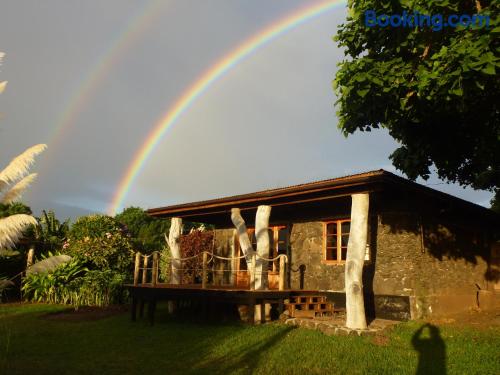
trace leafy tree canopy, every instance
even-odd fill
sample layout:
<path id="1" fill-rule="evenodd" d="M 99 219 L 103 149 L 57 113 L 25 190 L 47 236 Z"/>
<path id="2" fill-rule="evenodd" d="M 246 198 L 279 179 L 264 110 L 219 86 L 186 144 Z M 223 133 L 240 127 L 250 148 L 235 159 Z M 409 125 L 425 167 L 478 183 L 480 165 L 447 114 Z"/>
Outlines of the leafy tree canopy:
<path id="1" fill-rule="evenodd" d="M 86 238 L 100 238 L 110 233 L 121 232 L 122 228 L 118 222 L 112 217 L 99 214 L 91 215 L 79 217 L 71 227 L 70 233 L 69 237 L 74 240 L 78 240 Z"/>
<path id="2" fill-rule="evenodd" d="M 164 233 L 168 233 L 170 226 L 170 220 L 157 219 L 150 216 L 141 208 L 137 207 L 129 207 L 115 216 L 116 221 L 124 225 L 129 232 L 133 242 L 134 248 L 148 254 L 153 251 L 158 251 L 163 249 L 165 245 Z"/>
<path id="3" fill-rule="evenodd" d="M 440 178 L 481 189 L 500 190 L 500 127 L 499 114 L 500 82 L 497 73 L 500 68 L 500 23 L 498 19 L 500 2 L 492 0 L 459 1 L 443 0 L 361 0 L 349 0 L 349 15 L 346 23 L 340 26 L 334 40 L 345 49 L 346 59 L 340 63 L 333 85 L 337 96 L 339 127 L 347 135 L 358 131 L 369 131 L 383 126 L 400 145 L 390 156 L 394 165 L 412 179 L 429 177 L 431 168 L 435 168 Z M 415 11 L 430 15 L 441 14 L 445 17 L 451 14 L 489 15 L 490 27 L 455 28 L 447 27 L 435 32 L 428 26 L 421 28 L 365 26 L 365 14 L 366 10 L 374 10 L 377 15 L 411 13 Z"/>

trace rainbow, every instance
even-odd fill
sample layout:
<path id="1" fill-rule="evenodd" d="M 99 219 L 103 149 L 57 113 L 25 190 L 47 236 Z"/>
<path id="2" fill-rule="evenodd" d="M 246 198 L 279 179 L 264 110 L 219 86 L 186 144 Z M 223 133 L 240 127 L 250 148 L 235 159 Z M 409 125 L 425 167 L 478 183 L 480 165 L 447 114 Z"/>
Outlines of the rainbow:
<path id="1" fill-rule="evenodd" d="M 330 10 L 339 5 L 345 4 L 346 0 L 333 0 L 305 7 L 277 21 L 244 42 L 226 55 L 201 75 L 184 93 L 156 124 L 134 156 L 119 184 L 108 210 L 109 215 L 114 215 L 122 206 L 123 202 L 131 187 L 147 160 L 166 132 L 176 121 L 213 83 L 251 54 L 280 35 Z"/>
<path id="2" fill-rule="evenodd" d="M 56 146 L 66 137 L 69 130 L 76 121 L 78 117 L 92 99 L 98 88 L 106 81 L 106 77 L 119 61 L 141 37 L 162 13 L 162 8 L 166 4 L 161 0 L 151 0 L 138 10 L 137 14 L 133 15 L 122 31 L 120 31 L 112 41 L 109 47 L 100 55 L 96 58 L 95 62 L 75 85 L 64 106 L 64 110 L 56 118 L 55 125 L 47 137 L 46 143 L 49 145 L 49 150 L 56 150 Z M 44 163 L 46 167 L 50 166 L 50 162 L 47 158 Z M 49 158 L 56 154 L 53 152 L 49 152 Z M 44 175 L 43 171 L 40 175 Z"/>

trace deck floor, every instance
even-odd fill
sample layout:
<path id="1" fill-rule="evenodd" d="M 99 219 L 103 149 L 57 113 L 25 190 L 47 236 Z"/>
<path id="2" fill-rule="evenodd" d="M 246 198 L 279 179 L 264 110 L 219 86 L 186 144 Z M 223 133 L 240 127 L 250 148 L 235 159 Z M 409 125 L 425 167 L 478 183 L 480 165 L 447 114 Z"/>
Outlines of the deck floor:
<path id="1" fill-rule="evenodd" d="M 209 305 L 215 303 L 226 304 L 247 305 L 251 312 L 258 304 L 264 312 L 264 304 L 277 304 L 282 312 L 285 301 L 291 297 L 297 295 L 320 295 L 323 293 L 312 290 L 253 290 L 238 288 L 231 286 L 220 286 L 210 285 L 203 289 L 200 284 L 173 284 L 159 283 L 155 285 L 151 284 L 142 284 L 136 285 L 130 284 L 124 285 L 129 291 L 132 298 L 132 320 L 136 320 L 137 308 L 138 304 L 142 313 L 144 303 L 148 304 L 148 314 L 152 324 L 157 301 L 170 301 L 193 300 L 201 301 L 203 305 Z M 253 323 L 252 316 L 249 322 Z"/>

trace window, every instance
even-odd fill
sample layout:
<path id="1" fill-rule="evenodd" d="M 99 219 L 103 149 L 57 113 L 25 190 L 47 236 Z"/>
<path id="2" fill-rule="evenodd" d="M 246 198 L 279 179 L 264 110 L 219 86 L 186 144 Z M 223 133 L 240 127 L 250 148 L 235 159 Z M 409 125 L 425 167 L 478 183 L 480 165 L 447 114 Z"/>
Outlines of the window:
<path id="1" fill-rule="evenodd" d="M 281 254 L 287 254 L 287 226 L 274 226 L 269 228 L 269 235 L 270 247 L 269 258 L 274 258 Z M 255 251 L 257 248 L 257 242 L 254 228 L 248 228 L 247 231 L 250 240 Z M 239 270 L 246 270 L 247 268 L 246 262 L 245 258 L 240 258 Z M 238 238 L 235 242 L 237 245 L 237 252 L 238 256 L 243 255 L 240 248 Z M 275 272 L 276 264 L 270 261 L 269 266 L 269 270 Z"/>
<path id="2" fill-rule="evenodd" d="M 341 263 L 345 262 L 347 254 L 347 250 L 350 228 L 350 219 L 342 219 L 344 220 L 339 220 L 324 222 L 324 260 L 329 263 Z"/>
<path id="3" fill-rule="evenodd" d="M 330 264 L 342 264 L 346 261 L 347 253 L 347 249 L 350 230 L 350 219 L 343 219 L 332 221 L 324 222 L 324 258 L 323 262 Z M 370 261 L 370 231 L 368 231 L 368 235 L 364 261 Z"/>

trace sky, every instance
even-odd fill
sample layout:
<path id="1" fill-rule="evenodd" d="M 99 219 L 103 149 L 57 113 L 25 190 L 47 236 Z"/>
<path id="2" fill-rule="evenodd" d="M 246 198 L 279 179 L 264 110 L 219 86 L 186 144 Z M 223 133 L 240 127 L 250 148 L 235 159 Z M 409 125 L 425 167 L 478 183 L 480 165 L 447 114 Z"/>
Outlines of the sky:
<path id="1" fill-rule="evenodd" d="M 315 2 L 291 0 L 173 0 L 169 1 L 99 0 L 21 0 L 2 3 L 0 14 L 0 50 L 6 53 L 0 72 L 0 81 L 8 80 L 7 89 L 0 97 L 0 169 L 30 145 L 47 142 L 49 148 L 38 158 L 33 170 L 40 175 L 23 198 L 37 216 L 42 209 L 52 209 L 62 218 L 107 211 L 124 175 L 147 136 L 179 98 L 204 72 L 243 42 L 279 20 Z M 382 168 L 397 174 L 388 156 L 398 146 L 384 130 L 344 137 L 338 129 L 334 103 L 336 99 L 331 86 L 337 67 L 345 55 L 332 40 L 338 25 L 346 19 L 345 6 L 338 6 L 282 34 L 257 50 L 212 84 L 172 125 L 147 159 L 125 198 L 121 208 L 133 205 L 148 208 L 220 197 L 330 178 Z M 492 194 L 444 183 L 434 176 L 420 183 L 488 207 Z"/>

